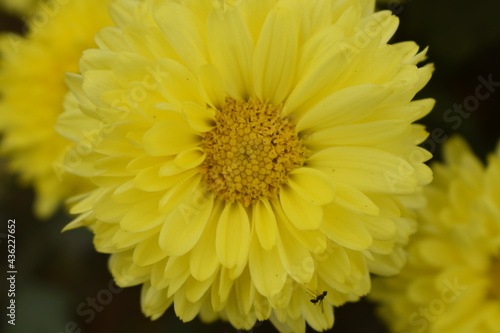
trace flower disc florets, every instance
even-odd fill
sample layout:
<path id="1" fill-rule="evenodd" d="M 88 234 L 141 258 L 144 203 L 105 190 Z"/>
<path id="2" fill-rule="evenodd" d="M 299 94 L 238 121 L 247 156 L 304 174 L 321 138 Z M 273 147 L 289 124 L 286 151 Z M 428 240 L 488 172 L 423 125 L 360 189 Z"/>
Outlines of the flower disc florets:
<path id="1" fill-rule="evenodd" d="M 281 108 L 252 99 L 247 102 L 239 102 L 231 98 L 227 98 L 221 110 L 217 110 L 215 116 L 216 125 L 211 131 L 204 133 L 201 145 L 206 154 L 201 170 L 206 187 L 220 198 L 230 203 L 236 200 L 246 207 L 255 203 L 260 199 L 276 199 L 281 186 L 287 182 L 289 173 L 302 165 L 306 157 L 304 149 L 295 132 L 294 126 L 286 119 L 282 119 L 280 112 Z"/>

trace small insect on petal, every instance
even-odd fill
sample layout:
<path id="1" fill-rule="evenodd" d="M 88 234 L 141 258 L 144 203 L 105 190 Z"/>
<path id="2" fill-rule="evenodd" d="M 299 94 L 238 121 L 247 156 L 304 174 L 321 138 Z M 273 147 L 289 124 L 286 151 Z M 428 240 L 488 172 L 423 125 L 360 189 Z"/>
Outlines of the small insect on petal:
<path id="1" fill-rule="evenodd" d="M 310 300 L 311 303 L 317 305 L 315 304 L 321 305 L 322 314 L 323 312 L 324 314 L 324 310 L 323 301 L 324 299 L 327 295 L 327 291 L 320 292 L 316 291 L 311 291 L 313 290 L 308 289 L 308 292 L 311 299 Z"/>

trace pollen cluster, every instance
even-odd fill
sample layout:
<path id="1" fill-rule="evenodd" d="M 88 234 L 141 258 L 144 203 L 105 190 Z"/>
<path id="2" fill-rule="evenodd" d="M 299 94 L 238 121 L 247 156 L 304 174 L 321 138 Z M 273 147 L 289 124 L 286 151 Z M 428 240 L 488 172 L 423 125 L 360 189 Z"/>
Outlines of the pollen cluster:
<path id="1" fill-rule="evenodd" d="M 281 119 L 281 108 L 253 99 L 246 102 L 240 102 L 230 98 L 226 98 L 224 106 L 215 112 L 216 126 L 210 131 L 205 133 L 201 144 L 206 154 L 206 158 L 202 166 L 202 175 L 207 188 L 219 198 L 229 202 L 239 201 L 245 208 L 261 198 L 273 199 L 277 196 L 280 186 L 287 182 L 288 174 L 294 169 L 301 166 L 306 158 L 306 151 L 295 132 L 295 126 L 287 119 Z"/>

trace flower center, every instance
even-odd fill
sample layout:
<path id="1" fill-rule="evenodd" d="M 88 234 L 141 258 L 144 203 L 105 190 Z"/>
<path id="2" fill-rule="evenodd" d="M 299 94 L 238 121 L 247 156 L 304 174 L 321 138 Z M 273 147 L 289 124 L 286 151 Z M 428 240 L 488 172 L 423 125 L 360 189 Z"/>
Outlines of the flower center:
<path id="1" fill-rule="evenodd" d="M 207 156 L 202 166 L 202 173 L 205 184 L 216 196 L 229 202 L 238 201 L 246 208 L 261 198 L 276 198 L 281 185 L 287 182 L 288 174 L 294 169 L 301 166 L 305 160 L 307 152 L 301 143 L 295 132 L 295 126 L 286 119 L 282 119 L 280 114 L 281 108 L 252 99 L 246 102 L 239 102 L 231 98 L 226 98 L 225 103 L 221 110 L 216 111 L 216 127 L 205 133 L 201 145 Z"/>
<path id="2" fill-rule="evenodd" d="M 498 257 L 493 259 L 491 264 L 490 271 L 490 280 L 491 282 L 489 294 L 490 298 L 492 298 L 496 300 L 500 300 L 500 257 Z"/>

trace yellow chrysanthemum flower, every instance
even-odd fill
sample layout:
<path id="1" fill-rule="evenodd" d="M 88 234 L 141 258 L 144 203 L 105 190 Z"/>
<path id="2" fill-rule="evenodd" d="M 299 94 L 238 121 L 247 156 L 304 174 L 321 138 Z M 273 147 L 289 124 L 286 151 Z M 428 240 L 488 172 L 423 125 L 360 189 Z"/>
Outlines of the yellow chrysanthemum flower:
<path id="1" fill-rule="evenodd" d="M 0 7 L 6 11 L 18 15 L 25 16 L 29 16 L 35 12 L 37 5 L 41 0 L 0 0 Z"/>
<path id="2" fill-rule="evenodd" d="M 2 133 L 1 152 L 10 158 L 10 170 L 19 173 L 23 182 L 33 184 L 37 195 L 35 206 L 35 211 L 39 217 L 47 217 L 53 213 L 62 200 L 90 187 L 90 181 L 64 172 L 62 165 L 63 157 L 72 143 L 58 135 L 53 128 L 58 116 L 62 113 L 64 97 L 68 90 L 64 82 L 64 73 L 78 71 L 78 61 L 83 50 L 96 46 L 93 38 L 96 32 L 106 25 L 111 23 L 107 9 L 109 1 L 93 0 L 73 0 L 59 6 L 58 11 L 53 12 L 53 16 L 42 25 L 34 21 L 26 38 L 11 34 L 3 35 L 0 41 L 0 129 Z"/>
<path id="3" fill-rule="evenodd" d="M 433 166 L 435 180 L 425 191 L 429 205 L 420 212 L 420 221 L 419 230 L 411 240 L 408 246 L 409 257 L 407 265 L 399 276 L 390 278 L 379 278 L 375 280 L 371 298 L 381 303 L 380 312 L 393 332 L 424 333 L 495 333 L 499 331 L 500 323 L 500 145 L 495 154 L 490 157 L 486 170 L 463 140 L 457 137 L 446 142 L 444 148 L 445 164 L 437 164 Z"/>
<path id="4" fill-rule="evenodd" d="M 414 42 L 387 45 L 399 22 L 388 11 L 374 13 L 374 1 L 334 0 L 185 1 L 145 0 L 134 6 L 132 1 L 118 1 L 111 11 L 118 27 L 105 29 L 96 36 L 99 49 L 86 51 L 81 59 L 80 74 L 67 76 L 75 107 L 66 109 L 58 124 L 60 132 L 69 137 L 94 130 L 90 150 L 78 155 L 81 163 L 68 162 L 68 170 L 91 178 L 98 188 L 79 200 L 71 212 L 82 215 L 66 228 L 87 226 L 93 229 L 97 251 L 111 253 L 110 268 L 120 287 L 143 284 L 142 305 L 144 313 L 155 320 L 173 303 L 177 315 L 185 322 L 200 314 L 202 320 L 227 319 L 237 328 L 250 329 L 256 321 L 270 319 L 281 332 L 305 332 L 305 321 L 318 332 L 333 326 L 333 307 L 359 298 L 370 290 L 370 273 L 392 274 L 398 271 L 404 262 L 403 246 L 414 229 L 412 208 L 421 204 L 420 188 L 431 181 L 431 171 L 423 163 L 431 154 L 416 146 L 428 136 L 423 127 L 411 123 L 430 112 L 434 100 L 410 101 L 431 77 L 432 66 L 416 67 L 425 57 Z M 102 122 L 97 128 L 83 127 L 77 119 L 92 119 Z"/>

